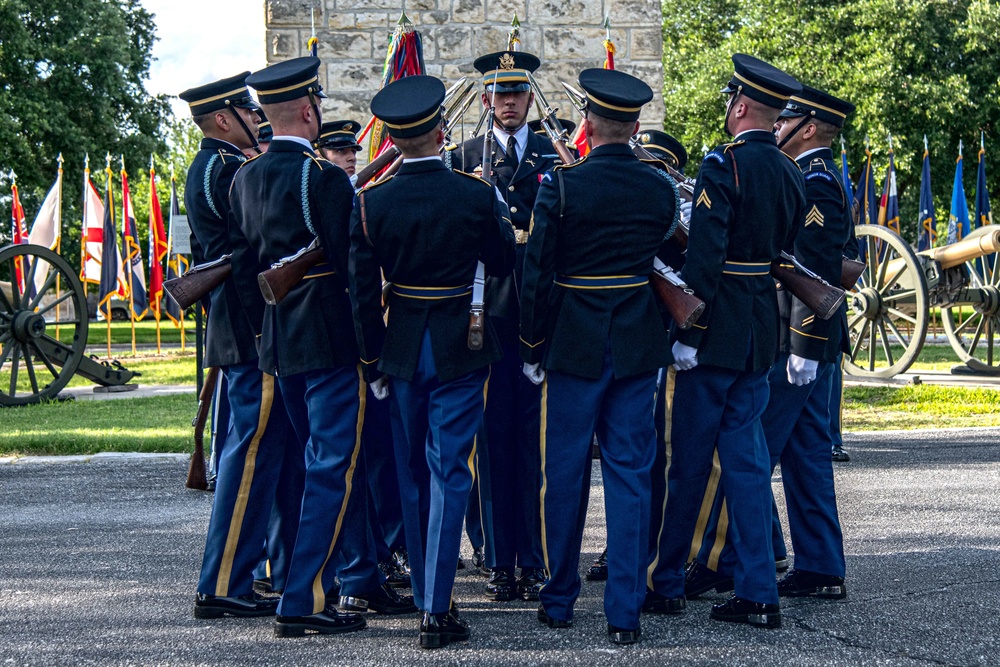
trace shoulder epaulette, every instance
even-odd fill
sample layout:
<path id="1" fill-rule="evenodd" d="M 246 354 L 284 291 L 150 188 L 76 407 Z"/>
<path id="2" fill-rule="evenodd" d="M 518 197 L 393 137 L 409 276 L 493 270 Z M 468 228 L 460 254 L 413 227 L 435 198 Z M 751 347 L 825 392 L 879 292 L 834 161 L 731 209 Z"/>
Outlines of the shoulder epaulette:
<path id="1" fill-rule="evenodd" d="M 311 160 L 322 170 L 327 166 L 331 166 L 333 164 L 324 158 L 320 158 L 310 153 L 303 150 L 302 154 Z"/>
<path id="2" fill-rule="evenodd" d="M 585 155 L 574 161 L 568 164 L 561 164 L 553 166 L 553 170 L 564 170 L 572 168 L 578 166 L 582 164 L 586 161 L 588 156 Z"/>
<path id="3" fill-rule="evenodd" d="M 829 172 L 830 170 L 826 163 L 824 159 L 819 157 L 812 159 L 806 169 L 807 172 L 821 171 L 825 172 Z"/>
<path id="4" fill-rule="evenodd" d="M 727 152 L 734 148 L 745 144 L 745 140 L 740 140 L 736 141 L 727 143 L 722 145 L 723 152 Z"/>
<path id="5" fill-rule="evenodd" d="M 221 158 L 221 163 L 226 164 L 234 160 L 238 161 L 242 163 L 247 161 L 247 157 L 242 154 L 238 154 L 226 152 L 219 148 L 218 154 Z"/>
<path id="6" fill-rule="evenodd" d="M 783 156 L 784 156 L 795 164 L 798 169 L 798 163 L 795 158 L 794 158 L 788 154 L 783 151 L 780 151 Z"/>
<path id="7" fill-rule="evenodd" d="M 367 192 L 387 183 L 392 180 L 396 176 L 393 174 L 377 182 L 370 181 L 358 192 Z"/>
<path id="8" fill-rule="evenodd" d="M 486 180 L 475 174 L 459 170 L 451 170 L 455 173 L 460 175 L 465 176 L 480 182 L 492 188 L 493 186 L 490 182 Z"/>

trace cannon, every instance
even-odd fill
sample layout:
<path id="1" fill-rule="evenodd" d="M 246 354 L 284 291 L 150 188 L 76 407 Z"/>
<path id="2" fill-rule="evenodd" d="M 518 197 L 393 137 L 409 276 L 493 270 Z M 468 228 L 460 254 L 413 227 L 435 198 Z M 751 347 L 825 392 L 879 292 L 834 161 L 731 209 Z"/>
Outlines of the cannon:
<path id="1" fill-rule="evenodd" d="M 920 353 L 926 339 L 931 308 L 940 307 L 944 333 L 958 358 L 974 371 L 1000 374 L 1000 268 L 995 265 L 1000 248 L 1000 226 L 983 226 L 959 242 L 915 253 L 904 240 L 887 227 L 863 223 L 855 228 L 867 265 L 854 288 L 847 295 L 851 353 L 845 357 L 844 370 L 854 376 L 891 377 L 907 370 Z"/>
<path id="2" fill-rule="evenodd" d="M 29 244 L 20 244 L 0 248 L 0 406 L 20 406 L 54 399 L 76 374 L 104 387 L 125 385 L 138 373 L 123 367 L 117 361 L 103 362 L 85 354 L 89 324 L 84 291 L 76 274 L 65 260 L 47 248 Z"/>

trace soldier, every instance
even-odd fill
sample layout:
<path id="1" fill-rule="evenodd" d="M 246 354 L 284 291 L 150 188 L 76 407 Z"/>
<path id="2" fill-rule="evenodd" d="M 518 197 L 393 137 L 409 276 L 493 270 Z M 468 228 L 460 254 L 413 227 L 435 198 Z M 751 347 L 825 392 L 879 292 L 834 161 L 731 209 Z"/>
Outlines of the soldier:
<path id="1" fill-rule="evenodd" d="M 260 121 L 258 124 L 258 133 L 257 140 L 259 149 L 261 153 L 266 152 L 273 138 L 273 130 L 270 123 L 262 110 L 258 110 L 258 114 L 260 117 Z"/>
<path id="2" fill-rule="evenodd" d="M 441 103 L 445 95 L 444 84 L 431 76 L 410 76 L 387 85 L 371 102 L 371 112 L 383 122 L 405 161 L 394 176 L 359 193 L 351 224 L 351 291 L 363 369 L 378 398 L 391 392 L 394 442 L 415 601 L 424 614 L 420 627 L 420 647 L 436 648 L 469 638 L 470 630 L 451 604 L 464 516 L 472 483 L 476 432 L 482 420 L 489 364 L 499 360 L 501 351 L 490 321 L 486 320 L 482 349 L 469 347 L 470 300 L 478 261 L 490 275 L 503 276 L 511 271 L 514 260 L 513 232 L 504 205 L 491 185 L 477 178 L 447 169 L 439 155 L 443 142 Z M 391 283 L 387 323 L 383 320 L 381 297 L 382 275 Z"/>
<path id="3" fill-rule="evenodd" d="M 665 490 L 666 449 L 660 445 L 669 444 L 669 430 L 665 429 L 669 422 L 669 411 L 666 402 L 673 385 L 673 376 L 668 369 L 661 369 L 657 384 L 655 422 L 658 446 L 651 479 L 652 496 L 651 513 L 650 550 L 655 554 L 655 544 L 662 521 L 662 506 Z M 682 174 L 688 159 L 687 152 L 679 141 L 664 131 L 647 129 L 639 132 L 634 138 L 652 157 L 662 161 Z M 670 242 L 665 243 L 658 255 L 664 263 L 679 272 L 683 265 L 682 249 Z M 607 552 L 606 547 L 586 571 L 585 578 L 590 581 L 605 581 L 608 575 Z M 681 219 L 685 221 L 685 211 L 690 209 L 690 203 L 681 205 Z"/>
<path id="4" fill-rule="evenodd" d="M 793 240 L 796 226 L 805 214 L 803 178 L 793 161 L 779 151 L 771 130 L 789 97 L 802 88 L 793 78 L 764 62 L 741 53 L 733 56 L 735 73 L 723 92 L 728 95 L 724 128 L 736 139 L 707 153 L 697 177 L 686 262 L 681 276 L 707 306 L 691 329 L 675 331 L 672 351 L 678 371 L 673 396 L 672 457 L 668 473 L 668 492 L 658 552 L 649 567 L 650 586 L 644 610 L 653 613 L 684 613 L 684 569 L 712 464 L 713 450 L 718 452 L 722 483 L 729 494 L 741 500 L 729 506 L 729 518 L 741 537 L 736 546 L 741 566 L 737 571 L 734 597 L 712 607 L 711 618 L 766 627 L 780 627 L 781 619 L 772 561 L 770 473 L 760 421 L 768 396 L 767 373 L 777 354 L 778 318 L 774 281 L 769 277 L 769 266 Z"/>
<path id="5" fill-rule="evenodd" d="M 321 156 L 343 169 L 351 179 L 351 183 L 355 184 L 357 154 L 362 148 L 356 139 L 356 134 L 361 128 L 360 124 L 355 121 L 347 120 L 324 122 L 316 146 Z"/>
<path id="6" fill-rule="evenodd" d="M 545 174 L 533 212 L 533 227 L 524 262 L 520 336 L 525 375 L 542 386 L 540 439 L 542 484 L 541 505 L 543 552 L 550 577 L 540 592 L 539 621 L 553 628 L 570 628 L 580 587 L 579 558 L 591 473 L 591 441 L 595 431 L 601 448 L 608 527 L 609 575 L 604 597 L 608 637 L 617 645 L 638 642 L 650 519 L 650 471 L 655 451 L 653 408 L 657 370 L 671 363 L 666 324 L 649 283 L 654 257 L 678 217 L 676 190 L 671 181 L 639 161 L 627 144 L 637 128 L 641 107 L 652 98 L 652 90 L 643 82 L 619 70 L 587 69 L 578 76 L 588 100 L 583 127 L 592 149 L 586 158 Z"/>
<path id="7" fill-rule="evenodd" d="M 508 203 L 518 250 L 514 273 L 501 279 L 490 278 L 486 285 L 485 310 L 499 337 L 504 357 L 492 365 L 483 432 L 479 439 L 479 478 L 486 549 L 486 565 L 491 571 L 486 587 L 486 598 L 500 602 L 513 599 L 536 600 L 544 578 L 539 517 L 539 430 L 540 390 L 522 375 L 518 354 L 519 291 L 521 287 L 524 252 L 530 233 L 531 212 L 539 189 L 541 175 L 559 162 L 549 139 L 531 132 L 526 119 L 534 99 L 527 76 L 539 67 L 539 58 L 527 52 L 507 51 L 482 56 L 473 63 L 482 76 L 484 91 L 481 98 L 484 107 L 496 109 L 491 121 L 494 134 L 494 153 L 486 158 L 492 166 L 492 180 Z M 451 152 L 454 168 L 482 174 L 490 168 L 484 161 L 482 139 L 470 139 Z M 520 577 L 514 578 L 519 565 Z"/>
<path id="8" fill-rule="evenodd" d="M 234 274 L 243 292 L 255 291 L 257 273 L 319 238 L 327 259 L 316 267 L 276 306 L 260 307 L 253 320 L 264 322 L 260 337 L 261 366 L 282 393 L 296 439 L 305 454 L 305 476 L 299 529 L 274 629 L 276 637 L 302 636 L 307 632 L 330 634 L 364 629 L 365 619 L 327 604 L 326 593 L 333 586 L 336 551 L 346 564 L 339 572 L 341 583 L 339 606 L 345 610 L 398 614 L 416 611 L 411 601 L 387 587 L 377 565 L 367 521 L 367 486 L 355 484 L 355 473 L 366 479 L 360 441 L 366 388 L 360 374 L 346 285 L 349 218 L 354 194 L 344 171 L 315 156 L 311 144 L 320 129 L 318 59 L 306 56 L 273 65 L 248 77 L 270 119 L 275 135 L 267 153 L 246 163 L 235 178 L 231 197 L 235 220 L 250 246 L 233 257 Z"/>
<path id="9" fill-rule="evenodd" d="M 228 381 L 228 401 L 233 406 L 230 439 L 218 462 L 218 479 L 194 611 L 195 618 L 216 618 L 224 615 L 262 616 L 275 614 L 276 600 L 257 597 L 253 591 L 253 568 L 257 564 L 276 493 L 277 475 L 254 476 L 257 468 L 282 468 L 283 439 L 289 425 L 279 396 L 273 392 L 273 381 L 259 371 L 255 339 L 256 328 L 242 305 L 236 283 L 230 278 L 211 294 L 205 360 L 207 365 L 220 366 Z M 188 173 L 185 202 L 193 235 L 192 249 L 197 263 L 216 259 L 235 250 L 229 234 L 229 189 L 237 169 L 245 162 L 241 150 L 253 149 L 255 138 L 247 127 L 257 122 L 256 105 L 246 88 L 246 73 L 184 91 L 179 96 L 189 103 L 194 120 L 205 136 Z M 267 540 L 273 563 L 283 563 L 294 539 L 297 512 L 283 528 L 280 519 L 271 526 L 280 531 Z M 284 577 L 281 566 L 274 574 Z"/>

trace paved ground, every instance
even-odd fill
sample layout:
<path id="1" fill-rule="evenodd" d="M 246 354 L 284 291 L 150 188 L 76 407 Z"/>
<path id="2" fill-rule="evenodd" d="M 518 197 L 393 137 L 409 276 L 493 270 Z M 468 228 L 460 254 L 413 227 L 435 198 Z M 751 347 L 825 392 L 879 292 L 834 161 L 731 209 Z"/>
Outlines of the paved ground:
<path id="1" fill-rule="evenodd" d="M 85 463 L 24 459 L 0 464 L 0 665 L 397 665 L 412 664 L 539 665 L 562 664 L 607 665 L 717 664 L 724 665 L 989 665 L 1000 660 L 1000 429 L 854 434 L 846 442 L 855 459 L 836 471 L 848 557 L 849 598 L 840 602 L 796 601 L 784 603 L 784 628 L 767 631 L 709 621 L 708 610 L 715 597 L 691 602 L 687 615 L 679 618 L 643 618 L 644 641 L 633 647 L 612 647 L 603 636 L 602 584 L 584 582 L 574 629 L 552 631 L 535 622 L 533 603 L 487 603 L 480 595 L 485 578 L 462 573 L 455 594 L 474 630 L 470 643 L 428 653 L 415 648 L 416 617 L 392 620 L 370 617 L 368 630 L 349 636 L 275 640 L 268 619 L 194 621 L 191 606 L 212 496 L 183 488 L 187 464 L 183 457 L 90 457 Z M 599 472 L 596 476 L 584 548 L 587 563 L 604 545 Z"/>

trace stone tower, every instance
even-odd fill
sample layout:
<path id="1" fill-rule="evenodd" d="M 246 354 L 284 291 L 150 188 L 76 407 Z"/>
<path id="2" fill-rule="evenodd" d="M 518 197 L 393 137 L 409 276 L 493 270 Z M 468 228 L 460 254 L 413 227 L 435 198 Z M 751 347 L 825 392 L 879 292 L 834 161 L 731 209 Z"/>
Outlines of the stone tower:
<path id="1" fill-rule="evenodd" d="M 268 64 L 307 54 L 306 44 L 314 22 L 322 65 L 320 76 L 329 99 L 323 104 L 326 119 L 347 118 L 366 123 L 370 117 L 368 103 L 379 87 L 389 38 L 403 10 L 421 35 L 427 73 L 443 79 L 448 86 L 463 76 L 476 77 L 472 63 L 476 56 L 505 49 L 508 31 L 514 13 L 520 18 L 522 50 L 538 55 L 543 63 L 536 76 L 550 103 L 560 108 L 559 116 L 576 122 L 580 119 L 558 82 L 562 80 L 576 86 L 576 74 L 583 69 L 603 65 L 604 16 L 610 16 L 611 37 L 616 47 L 616 68 L 641 78 L 654 89 L 654 99 L 643 111 L 642 126 L 660 128 L 663 119 L 661 2 L 654 0 L 265 0 L 267 55 Z M 476 122 L 474 109 L 465 116 L 466 129 Z M 538 117 L 534 110 L 528 118 Z"/>

